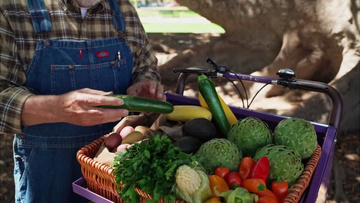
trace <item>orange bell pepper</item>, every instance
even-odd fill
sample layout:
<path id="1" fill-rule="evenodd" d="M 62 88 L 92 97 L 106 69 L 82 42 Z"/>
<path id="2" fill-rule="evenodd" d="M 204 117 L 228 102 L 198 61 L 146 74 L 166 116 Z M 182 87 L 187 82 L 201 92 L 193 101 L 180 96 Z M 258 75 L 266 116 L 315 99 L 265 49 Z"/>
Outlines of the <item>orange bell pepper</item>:
<path id="1" fill-rule="evenodd" d="M 223 193 L 221 192 L 225 192 L 231 189 L 229 187 L 228 185 L 224 179 L 219 176 L 215 175 L 210 175 L 209 178 L 210 186 L 213 197 L 219 197 L 219 194 Z"/>
<path id="2" fill-rule="evenodd" d="M 272 198 L 277 200 L 277 198 L 275 194 L 270 190 L 269 189 L 265 189 L 265 190 L 254 193 L 260 197 L 258 198 L 263 197 L 267 197 Z"/>
<path id="3" fill-rule="evenodd" d="M 244 157 L 241 161 L 240 165 L 239 172 L 240 175 L 242 180 L 249 179 L 251 175 L 251 174 L 256 162 L 250 157 Z"/>
<path id="4" fill-rule="evenodd" d="M 250 192 L 257 194 L 257 193 L 265 190 L 266 188 L 266 184 L 264 180 L 260 179 L 245 179 L 247 180 L 243 180 L 242 184 L 242 188 L 243 187 Z"/>
<path id="5" fill-rule="evenodd" d="M 204 202 L 205 203 L 221 203 L 220 198 L 218 197 L 213 197 L 209 199 Z"/>
<path id="6" fill-rule="evenodd" d="M 277 199 L 266 196 L 262 197 L 259 197 L 258 201 L 256 202 L 259 203 L 278 203 Z"/>

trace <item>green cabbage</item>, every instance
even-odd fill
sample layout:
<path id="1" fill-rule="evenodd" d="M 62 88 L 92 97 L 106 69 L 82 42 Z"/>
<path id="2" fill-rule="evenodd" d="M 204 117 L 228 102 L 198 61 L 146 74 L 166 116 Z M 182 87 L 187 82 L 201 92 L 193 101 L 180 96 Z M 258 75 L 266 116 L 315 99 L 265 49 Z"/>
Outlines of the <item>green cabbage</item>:
<path id="1" fill-rule="evenodd" d="M 249 193 L 245 188 L 241 187 L 237 187 L 235 190 L 231 190 L 221 193 L 220 196 L 224 197 L 226 201 L 226 203 L 252 203 L 257 201 L 257 195 Z"/>

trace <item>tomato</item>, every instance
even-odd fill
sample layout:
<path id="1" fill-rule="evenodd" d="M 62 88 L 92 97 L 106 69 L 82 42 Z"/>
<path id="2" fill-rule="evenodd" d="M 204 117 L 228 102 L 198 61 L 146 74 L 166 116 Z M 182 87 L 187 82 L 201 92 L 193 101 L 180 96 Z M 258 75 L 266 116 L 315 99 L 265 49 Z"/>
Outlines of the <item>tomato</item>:
<path id="1" fill-rule="evenodd" d="M 241 178 L 239 173 L 237 172 L 231 172 L 228 177 L 227 180 L 228 186 L 232 189 L 234 189 L 241 186 Z"/>
<path id="2" fill-rule="evenodd" d="M 218 167 L 217 169 L 216 167 L 215 174 L 216 175 L 217 175 L 221 177 L 226 180 L 228 177 L 230 173 L 230 172 L 229 168 L 223 167 Z"/>
<path id="3" fill-rule="evenodd" d="M 279 201 L 279 202 L 283 202 L 286 197 L 288 194 L 288 183 L 285 181 L 274 181 L 273 183 L 272 181 L 271 188 L 272 192 L 276 195 Z"/>

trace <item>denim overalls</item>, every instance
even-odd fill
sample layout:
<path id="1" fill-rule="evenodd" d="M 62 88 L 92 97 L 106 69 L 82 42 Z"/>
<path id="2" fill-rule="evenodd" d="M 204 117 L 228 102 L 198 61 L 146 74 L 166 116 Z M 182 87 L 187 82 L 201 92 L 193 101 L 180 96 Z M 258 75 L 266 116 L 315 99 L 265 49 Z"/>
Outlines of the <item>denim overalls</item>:
<path id="1" fill-rule="evenodd" d="M 57 123 L 53 124 L 44 124 L 26 127 L 21 134 L 17 134 L 14 139 L 14 160 L 15 198 L 17 202 L 53 203 L 58 202 L 64 203 L 73 202 L 89 202 L 72 192 L 72 182 L 81 177 L 80 165 L 76 159 L 76 154 L 79 149 L 112 130 L 116 123 L 87 127 L 77 126 L 66 123 Z M 37 44 L 33 59 L 27 70 L 27 81 L 25 86 L 39 95 L 57 95 L 83 88 L 89 88 L 106 91 L 112 91 L 118 94 L 125 94 L 131 82 L 133 60 L 130 48 L 124 37 L 100 39 L 85 41 L 60 41 L 43 38 Z M 48 11 L 43 0 L 27 0 L 34 28 L 36 33 L 52 32 L 51 23 Z M 108 0 L 111 8 L 114 26 L 118 31 L 121 37 L 125 31 L 124 17 L 120 10 L 116 0 Z"/>

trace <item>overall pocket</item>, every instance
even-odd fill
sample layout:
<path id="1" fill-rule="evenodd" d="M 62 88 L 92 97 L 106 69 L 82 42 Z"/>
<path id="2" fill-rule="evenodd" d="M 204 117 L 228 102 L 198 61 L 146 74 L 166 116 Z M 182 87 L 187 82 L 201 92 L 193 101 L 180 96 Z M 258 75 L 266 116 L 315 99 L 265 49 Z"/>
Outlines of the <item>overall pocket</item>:
<path id="1" fill-rule="evenodd" d="M 30 163 L 32 162 L 34 153 L 35 146 L 26 144 L 27 145 L 20 144 L 19 140 L 20 138 L 15 137 L 14 140 L 13 148 L 14 160 L 14 178 L 16 193 L 16 200 L 23 199 L 25 198 L 27 187 L 27 177 L 29 170 Z"/>
<path id="2" fill-rule="evenodd" d="M 124 84 L 129 85 L 131 80 L 131 74 L 122 74 L 127 72 L 127 66 L 125 58 L 124 60 L 121 60 L 120 67 L 118 61 L 113 61 L 95 64 L 87 65 L 51 65 L 51 94 L 59 95 L 67 92 L 84 88 L 88 88 L 106 91 L 112 91 L 116 93 L 120 92 L 121 88 Z"/>

